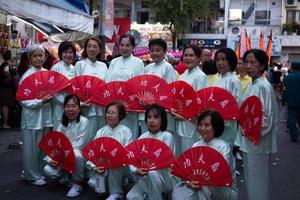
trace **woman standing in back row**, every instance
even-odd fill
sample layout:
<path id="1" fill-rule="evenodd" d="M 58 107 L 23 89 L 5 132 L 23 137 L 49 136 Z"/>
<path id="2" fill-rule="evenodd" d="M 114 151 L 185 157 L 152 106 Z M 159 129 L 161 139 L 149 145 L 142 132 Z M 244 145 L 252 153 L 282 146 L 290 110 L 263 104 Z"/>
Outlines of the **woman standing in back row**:
<path id="1" fill-rule="evenodd" d="M 237 136 L 236 143 L 240 148 L 243 153 L 244 169 L 245 180 L 248 197 L 248 200 L 269 200 L 269 187 L 271 154 L 276 152 L 277 150 L 276 132 L 278 131 L 278 106 L 273 88 L 266 78 L 262 76 L 264 72 L 267 68 L 269 59 L 267 55 L 264 51 L 257 49 L 253 49 L 244 53 L 243 59 L 247 73 L 252 79 L 252 84 L 249 85 L 245 93 L 244 98 L 245 99 L 250 96 L 255 95 L 260 99 L 262 106 L 262 126 L 260 134 L 260 139 L 258 144 L 253 144 L 248 138 L 244 137 L 240 134 Z"/>
<path id="2" fill-rule="evenodd" d="M 132 54 L 135 46 L 135 40 L 133 36 L 128 34 L 121 36 L 119 42 L 119 49 L 121 56 L 118 57 L 112 60 L 109 67 L 107 74 L 106 82 L 119 81 L 126 81 L 129 79 L 139 75 L 143 75 L 144 73 L 144 66 L 143 61 L 138 58 L 133 56 Z M 126 117 L 126 118 L 122 120 L 121 124 L 123 124 L 130 128 L 133 134 L 133 138 L 136 139 L 138 136 L 138 113 L 129 113 Z"/>
<path id="3" fill-rule="evenodd" d="M 63 75 L 69 79 L 73 78 L 75 75 L 75 69 L 73 65 L 74 59 L 76 52 L 75 46 L 73 42 L 67 41 L 65 41 L 60 44 L 58 50 L 58 54 L 60 59 L 61 60 L 50 69 L 53 71 L 55 71 Z M 60 93 L 55 95 L 55 97 L 53 100 L 53 130 L 57 130 L 58 125 L 60 124 L 63 113 L 63 106 L 64 100 L 66 96 L 66 92 L 62 92 Z"/>
<path id="4" fill-rule="evenodd" d="M 241 100 L 242 94 L 242 86 L 239 80 L 235 75 L 233 72 L 235 71 L 238 61 L 235 53 L 232 49 L 228 48 L 223 48 L 219 50 L 218 50 L 215 55 L 215 59 L 217 68 L 220 75 L 220 78 L 215 81 L 214 86 L 220 87 L 225 89 L 229 91 L 235 98 L 239 105 Z M 225 123 L 225 127 L 224 132 L 220 138 L 227 142 L 233 147 L 237 132 L 237 122 L 236 120 L 232 120 L 230 121 L 226 120 Z"/>
<path id="5" fill-rule="evenodd" d="M 93 37 L 86 40 L 82 54 L 81 60 L 76 63 L 75 70 L 75 76 L 88 75 L 96 77 L 104 81 L 106 80 L 107 71 L 107 67 L 105 63 L 101 62 L 100 61 L 102 53 L 102 48 L 101 41 L 97 37 Z M 97 131 L 105 125 L 104 113 L 104 109 L 101 107 L 96 105 L 89 102 L 83 102 L 83 115 L 89 119 L 90 129 L 90 133 L 89 140 L 93 139 Z"/>
<path id="6" fill-rule="evenodd" d="M 26 180 L 30 182 L 34 185 L 45 185 L 46 183 L 42 175 L 43 163 L 43 155 L 39 148 L 38 149 L 38 144 L 43 136 L 52 126 L 52 106 L 50 102 L 53 96 L 47 96 L 42 99 L 37 99 L 22 101 L 20 103 L 22 106 L 21 123 L 23 148 L 22 149 L 22 154 L 23 168 L 22 177 Z M 28 57 L 30 62 L 30 66 L 28 70 L 24 73 L 20 80 L 20 84 L 30 75 L 40 71 L 47 71 L 42 67 L 45 61 L 45 52 L 44 48 L 40 45 L 32 45 L 28 51 Z"/>
<path id="7" fill-rule="evenodd" d="M 195 45 L 189 45 L 184 48 L 183 53 L 183 61 L 185 65 L 189 68 L 181 75 L 180 74 L 179 80 L 185 81 L 192 86 L 195 91 L 197 91 L 208 86 L 209 82 L 207 77 L 201 69 L 200 70 L 199 64 L 201 51 L 199 47 Z M 185 119 L 173 110 L 171 112 L 174 116 L 176 120 L 176 133 L 174 134 L 176 145 L 176 156 L 178 156 L 193 145 L 197 138 L 196 121 L 191 122 Z"/>

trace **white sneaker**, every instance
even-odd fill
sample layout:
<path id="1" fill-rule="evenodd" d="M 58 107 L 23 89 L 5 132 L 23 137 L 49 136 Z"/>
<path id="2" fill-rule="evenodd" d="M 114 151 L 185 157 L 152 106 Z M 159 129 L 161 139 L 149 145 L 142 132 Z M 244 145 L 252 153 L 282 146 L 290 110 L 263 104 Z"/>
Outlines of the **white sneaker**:
<path id="1" fill-rule="evenodd" d="M 82 186 L 74 183 L 73 184 L 71 188 L 68 192 L 66 196 L 69 197 L 75 197 L 79 196 L 82 192 Z"/>
<path id="2" fill-rule="evenodd" d="M 40 186 L 45 185 L 48 183 L 42 178 L 41 178 L 37 180 L 32 182 L 33 185 Z"/>
<path id="3" fill-rule="evenodd" d="M 124 198 L 123 194 L 117 193 L 114 193 L 110 194 L 110 196 L 105 200 L 124 200 Z"/>

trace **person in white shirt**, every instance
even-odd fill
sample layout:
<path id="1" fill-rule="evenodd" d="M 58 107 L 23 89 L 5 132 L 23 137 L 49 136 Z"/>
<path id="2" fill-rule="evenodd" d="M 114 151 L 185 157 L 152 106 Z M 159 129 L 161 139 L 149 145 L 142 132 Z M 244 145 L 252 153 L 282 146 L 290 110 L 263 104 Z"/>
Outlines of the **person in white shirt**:
<path id="1" fill-rule="evenodd" d="M 192 86 L 195 91 L 197 91 L 208 86 L 209 84 L 208 79 L 204 72 L 199 68 L 200 55 L 201 51 L 199 47 L 195 45 L 189 45 L 184 48 L 183 53 L 183 61 L 185 65 L 189 68 L 184 73 L 180 75 L 179 80 L 185 81 Z M 174 135 L 176 143 L 176 156 L 179 156 L 183 152 L 192 146 L 195 141 L 197 137 L 196 126 L 196 121 L 189 121 L 185 119 L 173 110 L 170 112 L 175 116 L 176 122 L 176 131 Z"/>
<path id="2" fill-rule="evenodd" d="M 106 82 L 119 81 L 125 81 L 136 76 L 144 74 L 144 65 L 142 60 L 132 55 L 135 45 L 135 40 L 133 36 L 129 34 L 124 34 L 126 35 L 121 36 L 119 41 L 119 49 L 121 56 L 116 58 L 111 61 L 107 74 Z M 138 113 L 128 113 L 125 119 L 122 120 L 121 124 L 123 124 L 130 128 L 133 134 L 134 139 L 137 139 L 138 135 Z"/>
<path id="3" fill-rule="evenodd" d="M 233 158 L 231 149 L 230 145 L 226 142 L 219 138 L 222 134 L 224 129 L 224 121 L 221 115 L 216 111 L 207 110 L 200 115 L 198 119 L 198 132 L 201 136 L 197 142 L 193 144 L 193 147 L 200 146 L 207 146 L 212 148 L 220 153 L 224 158 L 227 162 L 231 168 L 233 180 L 233 184 L 236 185 L 235 178 L 235 169 L 233 163 Z M 183 182 L 176 185 L 173 192 L 172 197 L 173 200 L 183 200 L 181 199 L 190 200 L 220 200 L 218 199 L 226 200 L 237 199 L 238 195 L 235 189 L 237 187 L 213 186 L 200 186 L 197 181 L 193 181 L 189 182 Z"/>
<path id="4" fill-rule="evenodd" d="M 145 74 L 149 74 L 156 75 L 160 77 L 166 81 L 168 83 L 170 83 L 176 80 L 176 72 L 172 65 L 168 63 L 165 59 L 165 55 L 167 50 L 167 45 L 166 41 L 160 38 L 150 40 L 148 45 L 153 63 L 150 64 L 145 67 Z M 167 114 L 168 120 L 168 125 L 167 130 L 174 134 L 175 131 L 175 122 L 173 117 L 169 114 Z M 147 131 L 147 126 L 144 120 L 144 114 L 140 114 L 139 118 L 139 122 L 141 127 L 141 132 L 143 133 Z"/>
<path id="5" fill-rule="evenodd" d="M 81 150 L 85 145 L 87 141 L 89 134 L 89 120 L 81 115 L 81 109 L 80 100 L 78 96 L 72 94 L 67 96 L 66 97 L 64 103 L 64 111 L 61 122 L 58 127 L 57 131 L 61 132 L 66 135 L 73 147 L 76 160 L 76 171 L 71 175 L 72 179 L 72 185 L 71 189 L 67 192 L 67 197 L 74 197 L 78 196 L 82 193 L 83 189 L 81 183 L 84 178 L 84 167 L 86 161 L 82 155 Z M 53 181 L 61 178 L 62 181 L 66 175 L 67 176 L 70 174 L 58 167 L 58 163 L 50 158 L 51 157 L 45 156 L 44 160 L 49 163 L 44 167 L 44 173 L 47 178 Z"/>
<path id="6" fill-rule="evenodd" d="M 148 171 L 144 169 L 131 166 L 131 169 L 134 173 L 136 177 L 136 182 L 132 189 L 128 193 L 126 198 L 129 200 L 139 200 L 143 199 L 146 194 L 149 200 L 161 200 L 163 192 L 167 193 L 173 190 L 173 185 L 169 168 L 158 170 Z M 164 108 L 157 104 L 153 104 L 147 108 L 145 115 L 145 120 L 148 127 L 148 131 L 141 135 L 139 139 L 144 138 L 152 138 L 157 139 L 165 143 L 174 151 L 175 147 L 173 135 L 169 132 L 166 131 L 167 125 L 167 114 Z"/>
<path id="7" fill-rule="evenodd" d="M 247 73 L 252 79 L 252 84 L 248 86 L 243 98 L 246 99 L 250 96 L 256 96 L 259 98 L 262 105 L 262 125 L 259 136 L 260 136 L 258 144 L 254 144 L 246 137 L 241 134 L 238 134 L 236 139 L 235 144 L 239 146 L 243 154 L 245 183 L 246 187 L 248 200 L 270 200 L 270 186 L 271 155 L 277 152 L 277 140 L 279 117 L 279 111 L 278 104 L 274 90 L 272 86 L 263 75 L 264 72 L 267 68 L 269 59 L 265 51 L 258 49 L 253 49 L 248 51 L 243 55 L 243 59 Z"/>
<path id="8" fill-rule="evenodd" d="M 45 133 L 53 126 L 52 121 L 52 106 L 51 102 L 52 96 L 48 95 L 42 99 L 37 99 L 22 101 L 20 103 L 22 107 L 21 120 L 21 129 L 23 146 L 22 151 L 22 158 L 23 168 L 22 177 L 26 180 L 30 182 L 35 185 L 45 185 L 46 183 L 42 175 L 43 161 L 43 155 L 39 148 L 38 149 L 38 144 Z M 28 51 L 28 57 L 30 62 L 30 66 L 28 70 L 24 73 L 20 80 L 20 84 L 29 76 L 39 71 L 47 71 L 42 66 L 45 60 L 45 52 L 44 48 L 40 45 L 32 45 Z"/>
<path id="9" fill-rule="evenodd" d="M 59 62 L 54 65 L 51 69 L 51 71 L 55 71 L 63 75 L 69 79 L 73 78 L 75 75 L 75 67 L 73 66 L 74 58 L 76 54 L 76 49 L 74 43 L 70 41 L 64 41 L 59 45 L 58 49 L 58 53 L 60 60 Z M 63 112 L 63 106 L 64 100 L 67 95 L 68 94 L 64 91 L 54 95 L 53 102 L 53 130 L 57 130 L 59 124 L 60 124 Z"/>
<path id="10" fill-rule="evenodd" d="M 101 41 L 96 37 L 92 37 L 87 39 L 84 46 L 84 49 L 81 56 L 81 60 L 76 63 L 75 68 L 75 76 L 86 75 L 94 76 L 104 81 L 106 80 L 107 71 L 107 67 L 105 63 L 100 62 L 102 54 L 103 54 L 102 49 Z M 83 108 L 83 115 L 89 119 L 91 128 L 90 127 L 91 134 L 90 132 L 89 140 L 91 140 L 95 135 L 97 131 L 105 125 L 104 115 L 103 108 L 97 105 L 93 104 L 89 102 L 82 102 Z"/>
<path id="11" fill-rule="evenodd" d="M 118 102 L 112 102 L 106 106 L 105 113 L 105 117 L 107 125 L 97 131 L 95 138 L 104 137 L 108 137 L 112 138 L 116 140 L 124 147 L 133 141 L 133 137 L 132 133 L 130 129 L 124 125 L 120 124 L 120 121 L 125 118 L 126 114 L 125 108 L 123 104 Z M 101 175 L 105 175 L 107 179 L 108 187 L 110 195 L 107 200 L 122 199 L 124 192 L 122 187 L 123 183 L 123 177 L 130 177 L 130 172 L 129 167 L 123 167 L 104 171 L 104 170 L 100 169 L 88 160 L 88 163 L 92 168 L 94 172 L 94 176 Z M 90 180 L 97 178 L 93 177 L 92 176 Z M 105 184 L 104 182 L 99 184 Z"/>
<path id="12" fill-rule="evenodd" d="M 237 57 L 235 53 L 232 49 L 228 48 L 223 48 L 219 50 L 218 50 L 215 55 L 215 59 L 217 68 L 220 75 L 220 78 L 218 79 L 214 82 L 214 86 L 223 88 L 230 92 L 235 98 L 239 105 L 241 104 L 242 92 L 243 94 L 241 83 L 234 73 L 237 65 L 238 63 Z M 220 138 L 227 142 L 233 147 L 234 142 L 236 138 L 237 132 L 237 120 L 226 120 L 225 123 L 225 128 L 224 132 Z"/>

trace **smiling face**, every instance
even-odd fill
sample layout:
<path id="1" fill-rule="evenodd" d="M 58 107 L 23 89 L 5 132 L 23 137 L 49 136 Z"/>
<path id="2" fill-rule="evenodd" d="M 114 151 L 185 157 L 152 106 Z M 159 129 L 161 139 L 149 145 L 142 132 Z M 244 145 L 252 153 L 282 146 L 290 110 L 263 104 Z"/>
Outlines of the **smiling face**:
<path id="1" fill-rule="evenodd" d="M 223 75 L 231 70 L 231 68 L 229 62 L 228 62 L 226 54 L 222 52 L 219 52 L 217 55 L 215 61 L 216 59 L 216 64 L 218 71 L 221 75 Z"/>
<path id="2" fill-rule="evenodd" d="M 191 48 L 186 48 L 183 54 L 183 62 L 189 70 L 190 70 L 196 67 L 197 66 L 198 66 L 200 59 L 195 53 L 193 49 Z"/>
<path id="3" fill-rule="evenodd" d="M 73 121 L 77 119 L 80 113 L 80 108 L 78 104 L 78 103 L 75 102 L 74 99 L 70 99 L 64 107 L 64 111 L 66 116 L 67 116 L 70 121 Z"/>
<path id="4" fill-rule="evenodd" d="M 105 115 L 106 121 L 108 125 L 112 128 L 114 128 L 119 125 L 120 122 L 119 117 L 119 111 L 117 106 L 115 105 L 110 105 L 112 106 L 108 107 Z"/>
<path id="5" fill-rule="evenodd" d="M 265 67 L 261 65 L 255 57 L 253 53 L 249 53 L 246 57 L 244 66 L 245 66 L 247 74 L 252 78 L 252 82 L 253 81 L 262 76 L 262 72 L 261 72 L 264 68 Z"/>
<path id="6" fill-rule="evenodd" d="M 61 56 L 63 61 L 68 65 L 71 65 L 73 62 L 74 58 L 74 54 L 72 49 L 71 47 L 62 52 Z"/>
<path id="7" fill-rule="evenodd" d="M 89 59 L 93 61 L 95 61 L 97 57 L 97 56 L 100 52 L 101 50 L 99 45 L 97 41 L 90 39 L 87 44 L 86 49 L 86 53 Z"/>
<path id="8" fill-rule="evenodd" d="M 212 125 L 211 118 L 211 116 L 206 116 L 208 117 L 203 118 L 200 122 L 198 126 L 198 131 L 202 137 L 207 143 L 211 141 L 211 140 L 215 138 L 215 131 Z"/>
<path id="9" fill-rule="evenodd" d="M 165 58 L 165 53 L 166 53 L 163 48 L 162 46 L 156 45 L 152 45 L 150 48 L 150 54 L 152 59 L 155 63 L 159 63 L 160 62 Z"/>
<path id="10" fill-rule="evenodd" d="M 157 132 L 161 131 L 161 125 L 162 121 L 161 116 L 158 115 L 158 113 L 153 113 L 155 112 L 151 111 L 148 113 L 147 120 L 147 125 L 150 132 L 154 134 L 159 133 Z"/>
<path id="11" fill-rule="evenodd" d="M 41 68 L 45 61 L 45 56 L 44 52 L 40 49 L 37 49 L 30 57 L 30 61 L 31 65 L 35 67 L 36 68 Z"/>
<path id="12" fill-rule="evenodd" d="M 120 54 L 125 58 L 129 57 L 132 54 L 134 47 L 131 43 L 129 38 L 122 38 L 122 40 L 120 42 L 119 49 L 120 47 L 119 51 L 120 49 Z"/>

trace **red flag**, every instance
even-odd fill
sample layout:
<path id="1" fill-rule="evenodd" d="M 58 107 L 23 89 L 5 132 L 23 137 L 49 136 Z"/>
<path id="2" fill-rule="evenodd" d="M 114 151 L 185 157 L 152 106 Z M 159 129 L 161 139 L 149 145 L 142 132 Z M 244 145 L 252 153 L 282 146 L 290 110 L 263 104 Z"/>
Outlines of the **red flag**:
<path id="1" fill-rule="evenodd" d="M 235 51 L 237 58 L 240 59 L 241 57 L 241 37 L 238 42 L 237 49 Z"/>
<path id="2" fill-rule="evenodd" d="M 249 38 L 246 30 L 245 28 L 245 34 L 246 48 L 247 51 L 252 49 L 251 46 L 251 35 Z"/>
<path id="3" fill-rule="evenodd" d="M 259 48 L 262 50 L 264 50 L 264 37 L 262 33 L 262 31 L 260 32 L 259 41 Z"/>
<path id="4" fill-rule="evenodd" d="M 268 41 L 267 45 L 266 54 L 268 55 L 269 59 L 269 64 L 271 60 L 271 56 L 272 44 L 272 30 L 271 30 Z"/>

